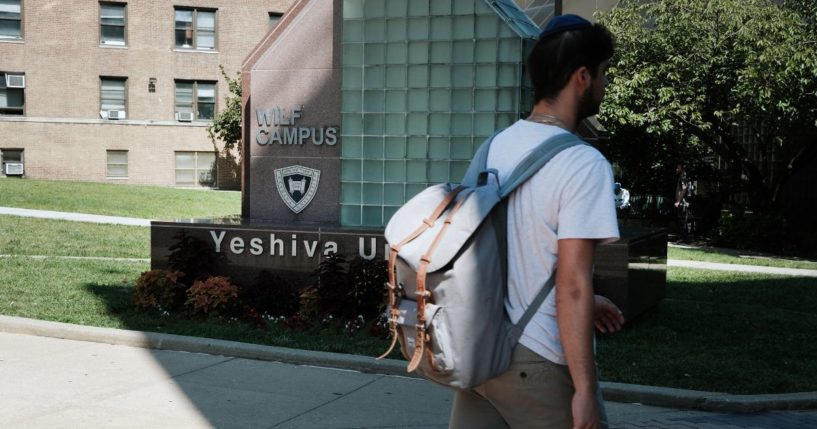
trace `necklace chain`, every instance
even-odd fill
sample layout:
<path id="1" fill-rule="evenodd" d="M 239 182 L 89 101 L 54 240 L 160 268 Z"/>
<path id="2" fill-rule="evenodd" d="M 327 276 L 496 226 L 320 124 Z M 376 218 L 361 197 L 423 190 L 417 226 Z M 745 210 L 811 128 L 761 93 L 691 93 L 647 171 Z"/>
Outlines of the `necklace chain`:
<path id="1" fill-rule="evenodd" d="M 559 118 L 555 116 L 541 113 L 532 113 L 526 120 L 547 125 L 552 125 L 560 127 L 565 129 L 569 129 L 564 122 Z"/>

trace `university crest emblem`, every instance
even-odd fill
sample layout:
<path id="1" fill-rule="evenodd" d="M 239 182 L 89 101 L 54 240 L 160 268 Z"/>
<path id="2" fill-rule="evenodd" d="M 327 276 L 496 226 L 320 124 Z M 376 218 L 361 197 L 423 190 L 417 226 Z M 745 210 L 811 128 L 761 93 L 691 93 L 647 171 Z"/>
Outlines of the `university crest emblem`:
<path id="1" fill-rule="evenodd" d="M 320 176 L 320 171 L 318 170 L 298 165 L 273 170 L 278 192 L 285 204 L 295 213 L 299 213 L 307 207 L 315 196 L 318 188 Z"/>

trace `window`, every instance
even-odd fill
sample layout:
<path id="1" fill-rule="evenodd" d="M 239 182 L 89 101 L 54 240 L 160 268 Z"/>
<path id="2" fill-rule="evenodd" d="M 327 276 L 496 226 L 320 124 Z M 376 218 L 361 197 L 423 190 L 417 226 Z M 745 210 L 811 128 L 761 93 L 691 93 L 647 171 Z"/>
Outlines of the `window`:
<path id="1" fill-rule="evenodd" d="M 12 73 L 0 72 L 0 115 L 24 115 L 24 99 L 25 75 L 18 73 Z"/>
<path id="2" fill-rule="evenodd" d="M 126 78 L 114 77 L 100 77 L 100 92 L 101 116 L 106 119 L 125 119 L 126 109 Z"/>
<path id="3" fill-rule="evenodd" d="M 176 119 L 180 121 L 191 120 L 212 120 L 215 114 L 216 86 L 216 82 L 194 81 L 176 81 L 175 100 L 175 107 L 177 115 Z"/>
<path id="4" fill-rule="evenodd" d="M 216 24 L 215 11 L 211 10 L 189 9 L 175 9 L 175 48 L 206 50 L 215 50 Z"/>
<path id="5" fill-rule="evenodd" d="M 126 16 L 125 11 L 126 5 L 121 3 L 100 3 L 100 43 L 105 45 L 126 46 Z"/>
<path id="6" fill-rule="evenodd" d="M 0 39 L 22 39 L 21 0 L 0 0 Z"/>
<path id="7" fill-rule="evenodd" d="M 120 179 L 128 177 L 128 150 L 107 150 L 107 178 L 112 179 Z"/>
<path id="8" fill-rule="evenodd" d="M 24 158 L 22 149 L 2 149 L 0 152 L 0 156 L 2 167 L 0 174 L 7 175 L 22 175 L 24 170 L 23 167 Z"/>
<path id="9" fill-rule="evenodd" d="M 283 15 L 282 13 L 274 12 L 269 12 L 269 29 L 271 30 L 275 28 L 277 26 Z"/>
<path id="10" fill-rule="evenodd" d="M 214 173 L 216 157 L 215 152 L 175 152 L 175 170 L 176 184 L 184 186 L 194 186 L 199 185 L 212 186 L 214 182 Z"/>

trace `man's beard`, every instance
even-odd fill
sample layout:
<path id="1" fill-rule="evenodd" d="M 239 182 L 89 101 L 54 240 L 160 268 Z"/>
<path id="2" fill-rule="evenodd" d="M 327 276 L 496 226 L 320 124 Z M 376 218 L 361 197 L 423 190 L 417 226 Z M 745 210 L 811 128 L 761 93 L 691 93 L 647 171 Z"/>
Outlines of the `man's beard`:
<path id="1" fill-rule="evenodd" d="M 599 109 L 601 102 L 594 99 L 594 85 L 591 84 L 582 95 L 579 101 L 577 115 L 577 120 L 580 121 L 599 112 Z"/>

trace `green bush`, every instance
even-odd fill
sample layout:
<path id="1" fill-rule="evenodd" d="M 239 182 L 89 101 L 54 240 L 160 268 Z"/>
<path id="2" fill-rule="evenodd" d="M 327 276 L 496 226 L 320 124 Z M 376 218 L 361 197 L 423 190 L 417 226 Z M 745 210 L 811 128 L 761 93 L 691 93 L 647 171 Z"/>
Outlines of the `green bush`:
<path id="1" fill-rule="evenodd" d="M 775 213 L 754 213 L 744 211 L 742 207 L 737 207 L 722 215 L 718 223 L 717 234 L 713 237 L 715 246 L 746 250 L 763 251 L 781 254 L 787 252 L 786 241 L 786 223 L 784 217 Z"/>
<path id="2" fill-rule="evenodd" d="M 300 303 L 300 293 L 302 288 L 297 281 L 273 274 L 266 270 L 260 272 L 254 283 L 239 286 L 239 296 L 242 303 L 247 309 L 248 307 L 262 316 L 283 317 L 291 317 L 298 311 Z"/>
<path id="3" fill-rule="evenodd" d="M 187 286 L 179 281 L 185 274 L 179 271 L 156 270 L 144 271 L 134 285 L 133 302 L 138 308 L 147 309 L 155 309 L 161 311 L 174 311 L 180 309 L 184 303 Z"/>

